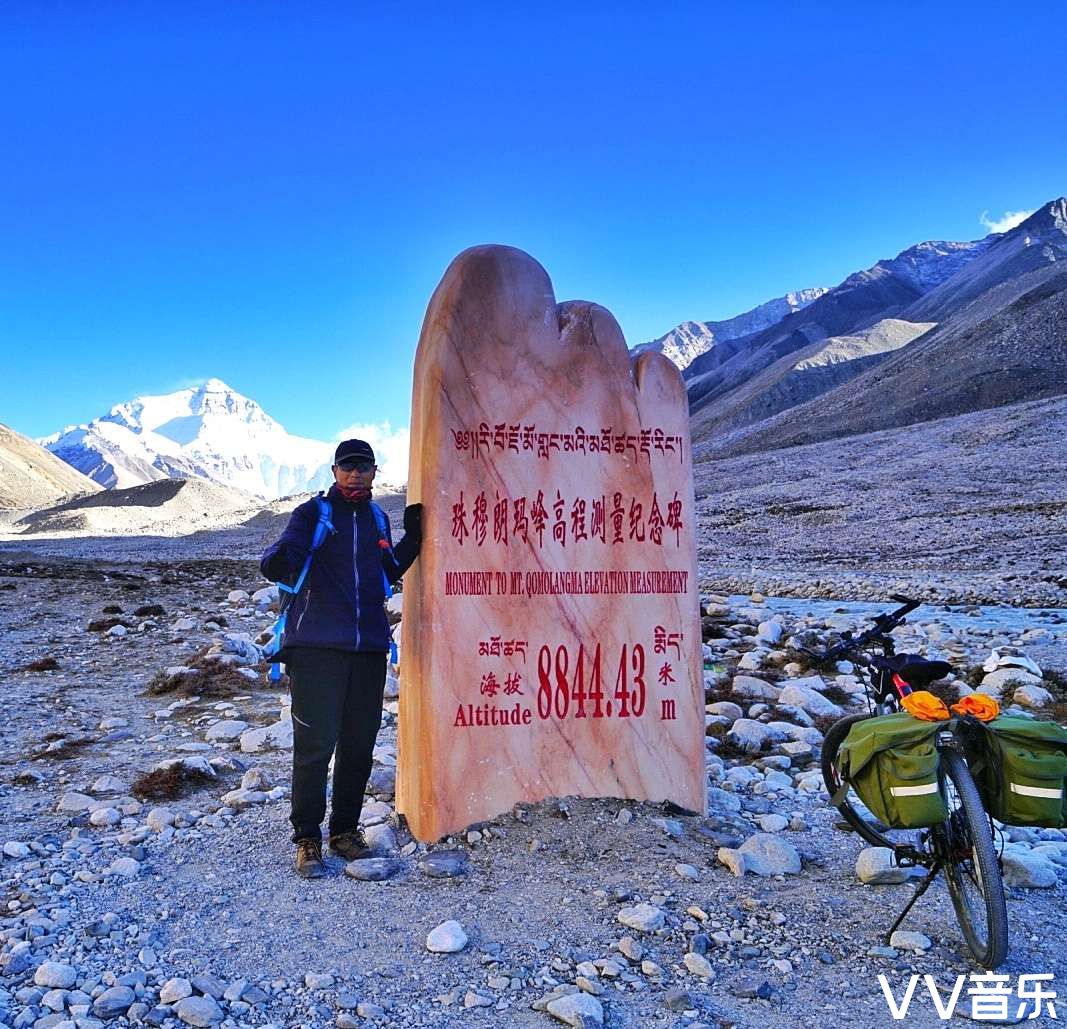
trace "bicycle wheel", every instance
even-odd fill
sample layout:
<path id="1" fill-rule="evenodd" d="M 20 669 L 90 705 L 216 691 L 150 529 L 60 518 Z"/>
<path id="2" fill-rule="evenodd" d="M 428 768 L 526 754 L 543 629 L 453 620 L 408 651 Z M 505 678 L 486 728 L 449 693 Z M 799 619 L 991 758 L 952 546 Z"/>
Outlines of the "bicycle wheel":
<path id="1" fill-rule="evenodd" d="M 866 712 L 846 716 L 834 723 L 827 732 L 823 742 L 821 756 L 821 768 L 825 786 L 832 799 L 843 783 L 837 764 L 838 753 L 852 725 L 874 716 Z M 882 834 L 860 812 L 855 805 L 856 794 L 850 789 L 842 801 L 835 806 L 848 823 L 859 835 L 873 846 L 893 849 L 901 843 Z"/>
<path id="2" fill-rule="evenodd" d="M 943 848 L 949 892 L 966 942 L 977 962 L 986 969 L 995 969 L 1004 961 L 1008 950 L 1007 912 L 1001 874 L 989 822 L 978 791 L 964 758 L 954 750 L 942 750 L 939 776 L 950 813 L 948 821 L 933 829 Z"/>

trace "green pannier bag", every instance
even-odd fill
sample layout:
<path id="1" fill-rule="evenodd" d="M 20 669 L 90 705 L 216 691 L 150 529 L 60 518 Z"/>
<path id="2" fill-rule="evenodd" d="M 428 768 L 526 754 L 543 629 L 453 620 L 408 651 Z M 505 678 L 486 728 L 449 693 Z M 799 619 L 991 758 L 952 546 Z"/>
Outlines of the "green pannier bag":
<path id="1" fill-rule="evenodd" d="M 948 817 L 947 805 L 941 790 L 938 776 L 940 756 L 935 746 L 935 735 L 949 723 L 920 720 L 905 712 L 863 719 L 853 725 L 839 752 L 839 769 L 843 778 L 851 784 L 867 807 L 888 827 L 906 829 L 926 827 L 942 822 Z"/>
<path id="2" fill-rule="evenodd" d="M 1062 828 L 1067 825 L 1067 731 L 1055 722 L 1005 716 L 987 723 L 981 737 L 985 752 L 977 754 L 969 761 L 988 813 L 1007 825 Z"/>

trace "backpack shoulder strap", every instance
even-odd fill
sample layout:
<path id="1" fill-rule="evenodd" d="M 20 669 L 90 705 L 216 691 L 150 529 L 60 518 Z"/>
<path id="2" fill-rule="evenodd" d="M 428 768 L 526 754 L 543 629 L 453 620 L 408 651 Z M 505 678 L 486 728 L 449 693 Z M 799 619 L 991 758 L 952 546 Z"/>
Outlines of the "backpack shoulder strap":
<path id="1" fill-rule="evenodd" d="M 280 590 L 295 596 L 301 590 L 311 565 L 314 553 L 323 543 L 328 535 L 336 531 L 332 523 L 332 508 L 330 502 L 321 493 L 314 498 L 318 508 L 318 518 L 313 533 L 309 552 L 296 581 L 292 587 L 280 582 L 278 584 Z"/>
<path id="2" fill-rule="evenodd" d="M 382 549 L 388 549 L 391 553 L 392 547 L 389 541 L 388 525 L 385 513 L 379 505 L 371 500 L 370 506 L 375 518 L 376 523 L 381 541 Z"/>

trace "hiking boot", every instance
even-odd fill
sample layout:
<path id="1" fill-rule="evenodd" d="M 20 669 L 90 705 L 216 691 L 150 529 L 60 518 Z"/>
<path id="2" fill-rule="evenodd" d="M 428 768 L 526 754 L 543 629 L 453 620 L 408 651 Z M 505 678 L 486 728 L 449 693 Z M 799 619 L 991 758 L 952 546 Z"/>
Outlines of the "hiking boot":
<path id="1" fill-rule="evenodd" d="M 298 840 L 295 866 L 297 874 L 304 878 L 317 878 L 327 875 L 327 870 L 322 858 L 322 846 L 320 840 L 308 839 Z"/>
<path id="2" fill-rule="evenodd" d="M 348 831 L 329 838 L 329 848 L 332 853 L 348 861 L 363 859 L 372 856 L 373 850 L 369 847 L 363 832 L 360 830 Z"/>

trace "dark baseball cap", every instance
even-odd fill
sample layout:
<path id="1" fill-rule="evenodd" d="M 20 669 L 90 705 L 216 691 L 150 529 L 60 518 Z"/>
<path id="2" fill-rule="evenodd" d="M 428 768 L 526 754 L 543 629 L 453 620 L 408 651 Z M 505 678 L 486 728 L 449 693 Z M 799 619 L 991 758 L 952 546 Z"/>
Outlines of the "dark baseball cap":
<path id="1" fill-rule="evenodd" d="M 375 456 L 372 448 L 366 441 L 355 439 L 350 439 L 341 442 L 336 449 L 334 459 L 334 465 L 363 461 L 375 462 Z"/>

